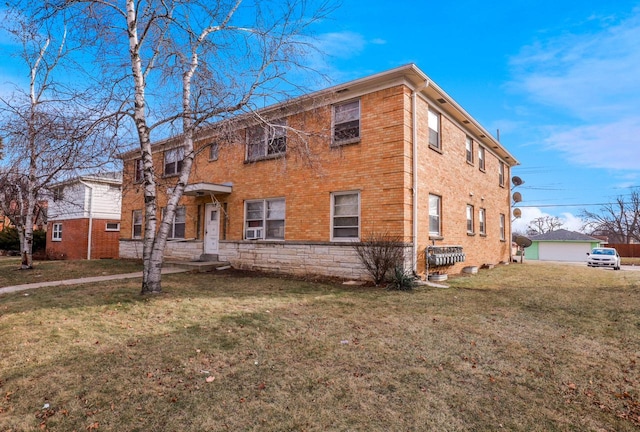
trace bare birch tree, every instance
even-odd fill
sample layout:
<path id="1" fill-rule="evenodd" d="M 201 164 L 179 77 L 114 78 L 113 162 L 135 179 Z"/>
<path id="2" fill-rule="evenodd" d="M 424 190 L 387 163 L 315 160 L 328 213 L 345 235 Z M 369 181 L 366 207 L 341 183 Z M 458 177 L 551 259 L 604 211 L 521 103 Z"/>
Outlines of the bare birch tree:
<path id="1" fill-rule="evenodd" d="M 306 35 L 311 25 L 332 10 L 329 4 L 321 3 L 313 7 L 307 0 L 274 1 L 266 0 L 49 0 L 46 7 L 76 15 L 76 26 L 82 29 L 81 37 L 94 41 L 93 56 L 98 63 L 103 82 L 118 93 L 119 103 L 117 107 L 118 119 L 130 118 L 143 163 L 145 219 L 143 242 L 143 270 L 142 294 L 161 292 L 161 272 L 164 250 L 178 203 L 189 180 L 195 155 L 194 142 L 198 132 L 208 123 L 251 111 L 300 90 L 290 82 L 291 74 L 305 70 L 302 59 L 309 46 Z M 160 182 L 152 162 L 152 136 L 157 139 L 172 136 L 182 149 L 183 159 L 177 180 L 170 185 Z M 160 186 L 166 187 L 168 201 L 158 221 L 158 198 Z"/>
<path id="2" fill-rule="evenodd" d="M 108 158 L 103 146 L 105 141 L 98 125 L 105 124 L 102 112 L 95 112 L 87 105 L 89 94 L 93 101 L 97 93 L 82 93 L 74 90 L 61 78 L 72 63 L 67 61 L 74 50 L 67 44 L 64 26 L 56 35 L 49 27 L 22 14 L 21 9 L 12 9 L 7 14 L 3 27 L 19 47 L 17 57 L 24 65 L 28 78 L 26 83 L 14 83 L 15 90 L 10 95 L 0 96 L 0 131 L 4 141 L 3 158 L 0 162 L 0 207 L 19 231 L 23 269 L 33 268 L 33 227 L 41 202 L 46 200 L 49 185 L 79 171 L 94 168 L 103 164 Z"/>
<path id="3" fill-rule="evenodd" d="M 527 228 L 527 235 L 536 235 L 543 234 L 554 231 L 562 227 L 563 223 L 558 217 L 552 216 L 544 216 L 531 220 Z"/>
<path id="4" fill-rule="evenodd" d="M 608 235 L 610 243 L 622 243 L 626 244 L 636 241 L 640 242 L 640 189 L 634 189 L 629 196 L 618 196 L 614 202 L 605 205 L 601 208 L 599 213 L 584 210 L 580 216 L 586 221 L 584 229 L 594 235 Z"/>

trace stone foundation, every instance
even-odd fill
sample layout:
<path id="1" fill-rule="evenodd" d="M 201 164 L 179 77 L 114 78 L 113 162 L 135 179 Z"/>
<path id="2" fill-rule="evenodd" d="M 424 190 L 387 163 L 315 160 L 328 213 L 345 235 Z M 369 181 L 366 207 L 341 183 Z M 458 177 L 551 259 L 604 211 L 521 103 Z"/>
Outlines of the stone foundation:
<path id="1" fill-rule="evenodd" d="M 369 276 L 352 246 L 348 243 L 302 242 L 237 241 L 223 241 L 219 245 L 219 260 L 229 262 L 234 268 L 261 271 L 265 271 L 296 275 L 317 275 L 358 280 L 371 280 Z M 167 243 L 167 248 L 165 254 L 166 259 L 191 260 L 197 260 L 201 255 L 203 248 L 202 241 L 174 241 Z M 120 240 L 120 257 L 142 259 L 142 240 Z M 406 257 L 411 257 L 411 248 L 407 247 Z M 410 263 L 405 263 L 405 268 L 410 268 Z"/>

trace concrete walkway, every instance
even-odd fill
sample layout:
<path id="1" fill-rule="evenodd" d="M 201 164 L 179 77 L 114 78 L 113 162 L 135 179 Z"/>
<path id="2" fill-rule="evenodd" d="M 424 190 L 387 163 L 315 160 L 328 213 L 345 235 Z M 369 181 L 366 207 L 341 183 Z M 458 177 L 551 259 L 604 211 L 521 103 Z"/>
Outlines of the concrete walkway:
<path id="1" fill-rule="evenodd" d="M 42 287 L 61 286 L 92 283 L 106 281 L 136 278 L 142 278 L 142 271 L 139 272 L 99 276 L 65 280 L 42 282 L 19 285 L 9 286 L 0 288 L 0 295 L 2 294 L 22 291 L 40 288 Z M 172 267 L 162 269 L 162 274 L 180 273 L 190 271 L 189 269 Z"/>

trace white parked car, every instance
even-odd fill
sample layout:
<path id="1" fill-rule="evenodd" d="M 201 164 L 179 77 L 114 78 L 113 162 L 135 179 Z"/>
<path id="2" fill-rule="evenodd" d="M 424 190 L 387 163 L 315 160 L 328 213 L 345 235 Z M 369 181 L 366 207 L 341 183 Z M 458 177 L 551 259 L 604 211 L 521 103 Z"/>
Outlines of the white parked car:
<path id="1" fill-rule="evenodd" d="M 615 248 L 593 248 L 591 253 L 587 253 L 587 265 L 590 267 L 611 267 L 615 270 L 620 270 L 621 259 Z"/>

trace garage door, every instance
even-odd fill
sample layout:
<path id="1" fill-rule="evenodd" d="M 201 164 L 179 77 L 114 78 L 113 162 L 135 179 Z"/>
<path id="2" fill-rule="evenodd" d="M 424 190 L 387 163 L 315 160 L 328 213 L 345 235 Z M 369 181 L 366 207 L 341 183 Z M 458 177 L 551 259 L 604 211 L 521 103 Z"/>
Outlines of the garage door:
<path id="1" fill-rule="evenodd" d="M 549 242 L 539 242 L 539 260 L 544 261 L 569 261 L 586 262 L 586 253 L 590 252 L 591 248 L 591 243 Z"/>

